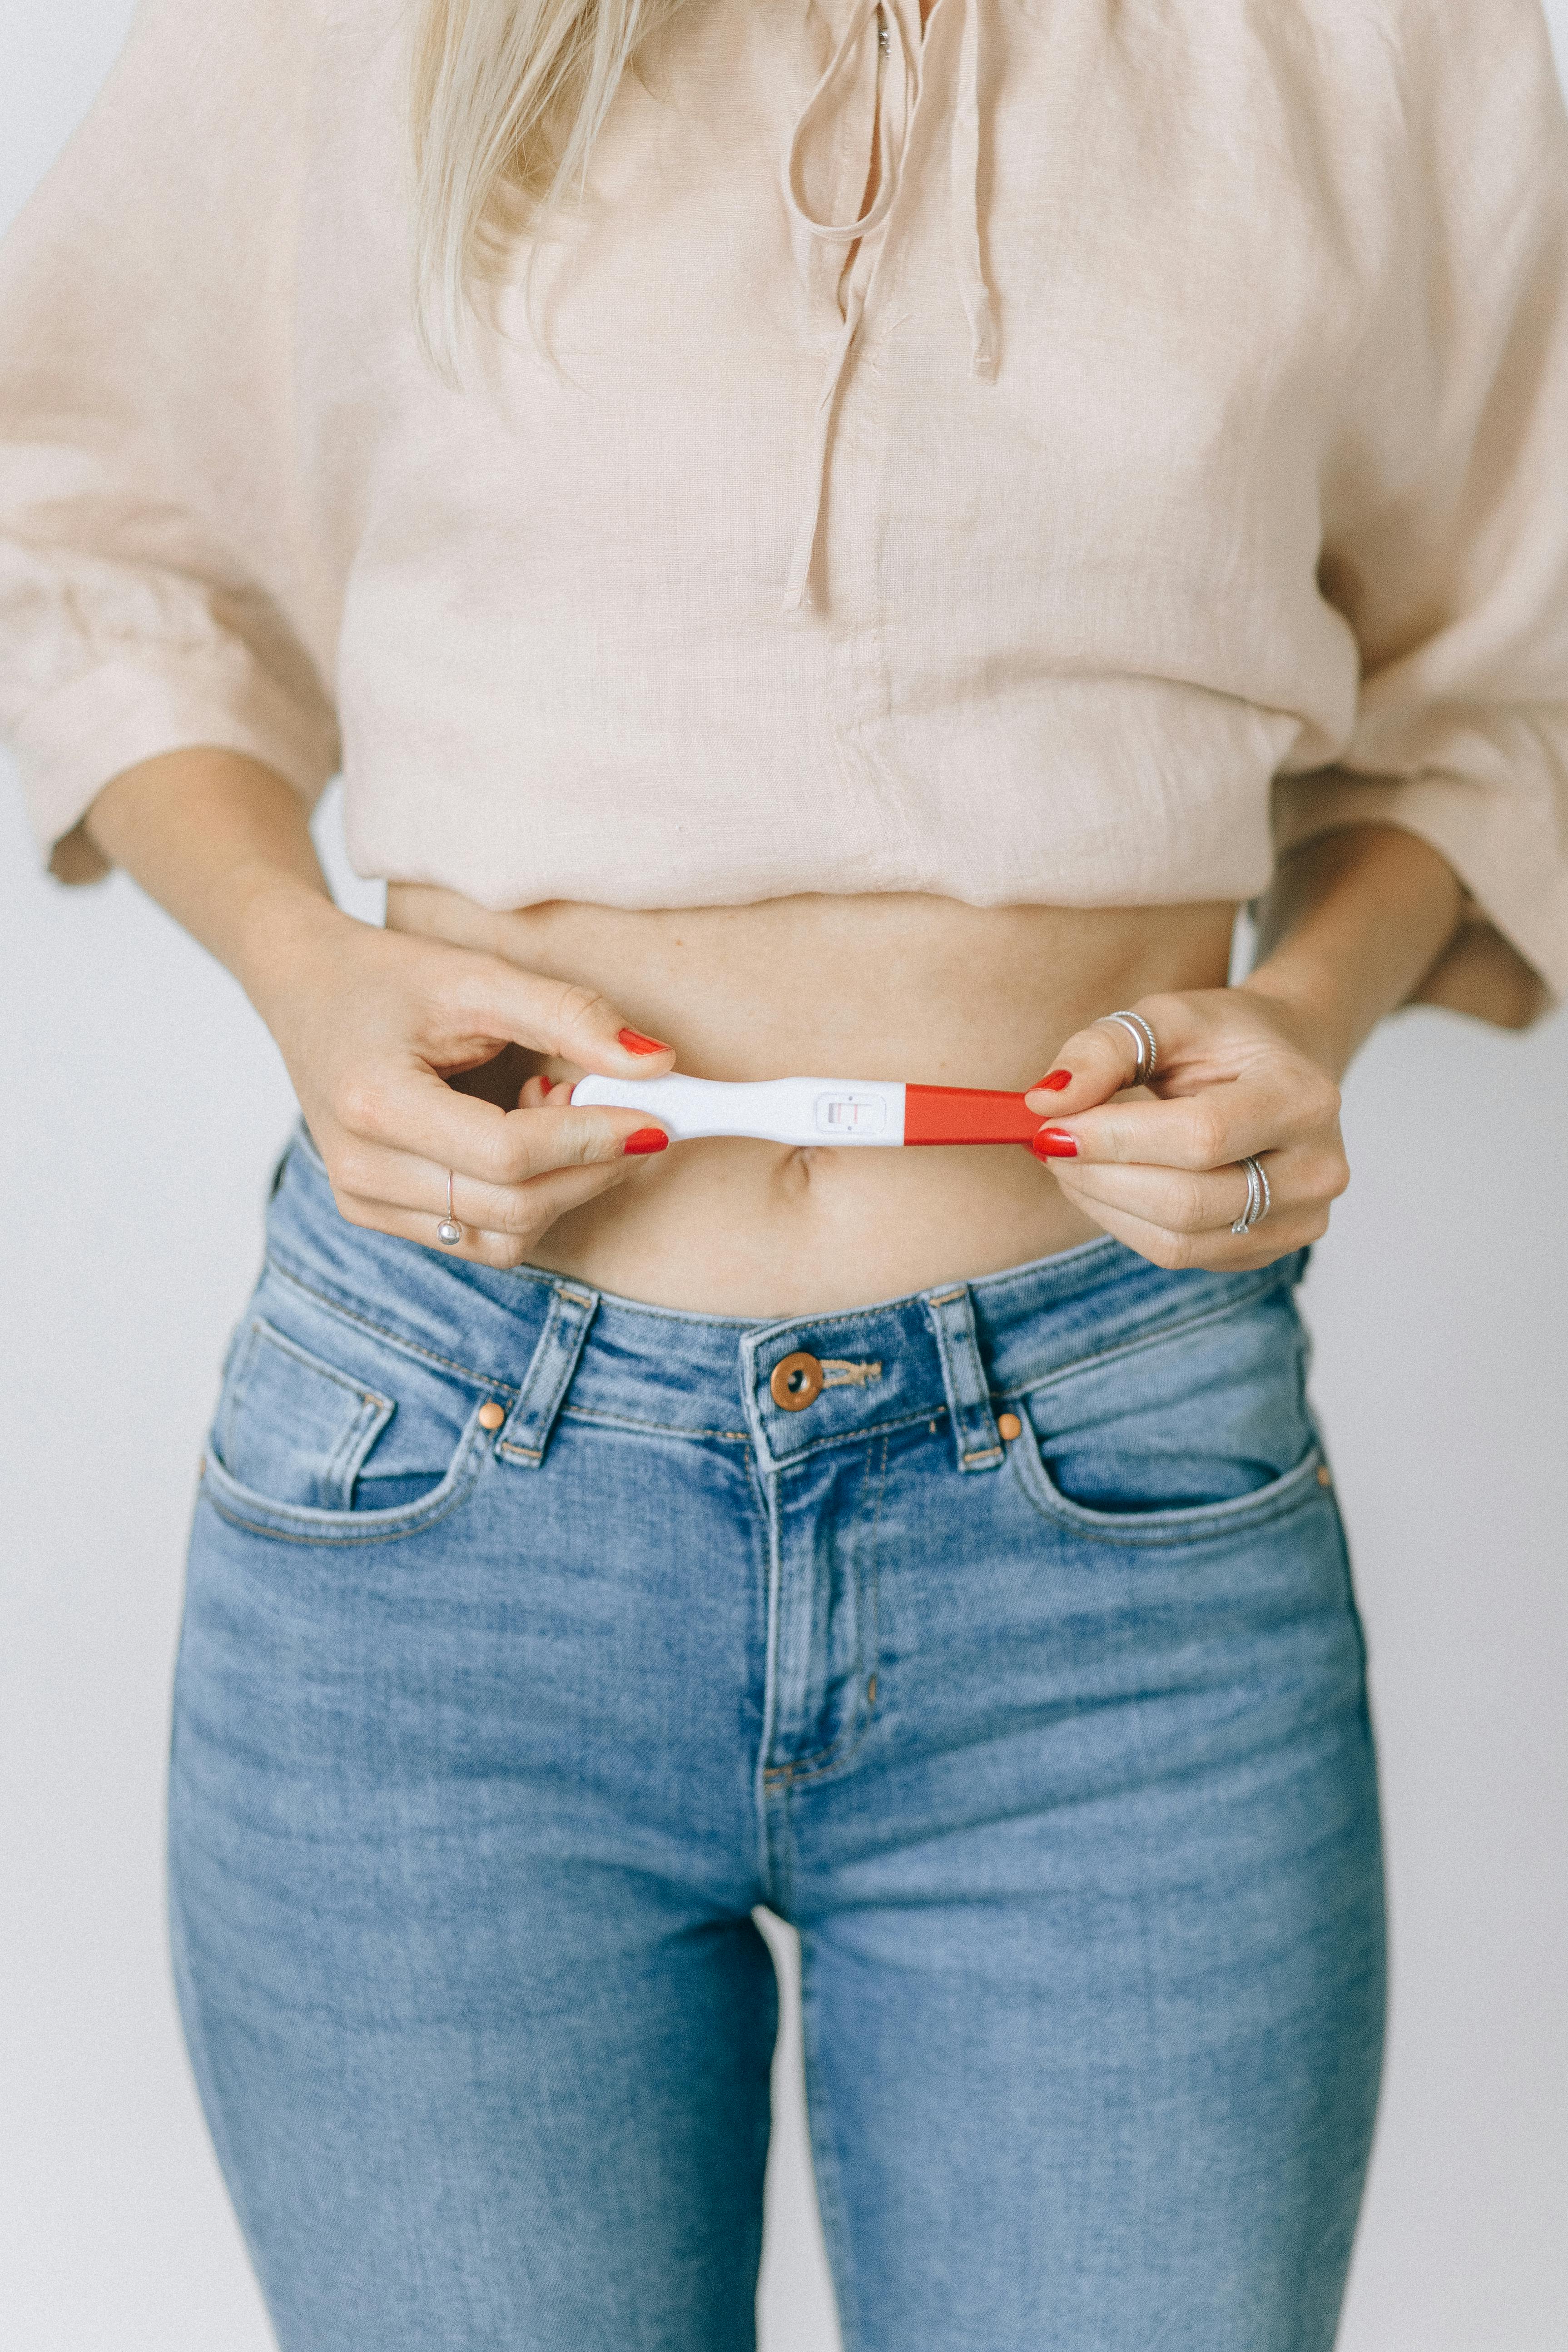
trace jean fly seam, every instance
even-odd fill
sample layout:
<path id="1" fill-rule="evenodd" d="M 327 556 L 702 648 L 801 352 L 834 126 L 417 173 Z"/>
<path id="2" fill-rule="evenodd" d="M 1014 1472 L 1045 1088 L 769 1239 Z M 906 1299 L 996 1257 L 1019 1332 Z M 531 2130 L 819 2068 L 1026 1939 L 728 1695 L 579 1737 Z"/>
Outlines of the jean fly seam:
<path id="1" fill-rule="evenodd" d="M 857 1643 L 854 1668 L 854 1702 L 850 1725 L 825 1748 L 782 1765 L 764 1766 L 764 1782 L 773 1789 L 817 1780 L 841 1769 L 860 1748 L 869 1730 L 873 1710 L 867 1699 L 867 1646 L 861 1606 L 864 1580 L 857 1567 Z M 875 1658 L 876 1595 L 875 1584 L 880 1515 L 886 1480 L 888 1442 L 884 1436 L 872 1509 L 869 1535 L 873 1645 L 870 1655 Z"/>
<path id="2" fill-rule="evenodd" d="M 880 1521 L 886 1489 L 889 1441 L 883 1436 L 870 1537 L 868 1640 L 862 1649 L 859 1698 L 864 1701 L 865 1714 L 860 1744 L 870 1735 L 877 1715 L 877 1699 L 872 1696 L 880 1672 L 880 1594 L 879 1591 Z"/>
<path id="3" fill-rule="evenodd" d="M 790 1875 L 787 1814 L 781 1826 L 784 1835 L 775 1842 L 768 1759 L 776 1727 L 778 1708 L 777 1681 L 782 1589 L 782 1551 L 777 1474 L 763 1479 L 754 1446 L 749 1455 L 749 1469 L 762 1506 L 767 1539 L 763 1704 L 754 1778 L 753 1797 L 758 1839 L 759 1876 L 771 1902 L 787 1906 Z"/>

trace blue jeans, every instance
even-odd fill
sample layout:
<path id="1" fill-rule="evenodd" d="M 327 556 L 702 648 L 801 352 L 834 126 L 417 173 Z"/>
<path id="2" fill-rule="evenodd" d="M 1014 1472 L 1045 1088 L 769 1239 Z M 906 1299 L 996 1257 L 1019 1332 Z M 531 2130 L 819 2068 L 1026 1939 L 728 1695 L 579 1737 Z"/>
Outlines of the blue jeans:
<path id="1" fill-rule="evenodd" d="M 1246 1276 L 1162 1273 L 1113 1241 L 861 1310 L 763 1323 L 649 1308 L 542 1273 L 481 1270 L 340 1222 L 311 1145 L 297 1141 L 271 1204 L 268 1265 L 230 1352 L 196 1512 L 176 1694 L 171 1783 L 173 1937 L 186 2032 L 212 2132 L 286 2352 L 727 2352 L 752 2346 L 776 1987 L 752 1907 L 766 1904 L 801 1930 L 810 2120 L 821 2202 L 848 2352 L 1317 2352 L 1332 2339 L 1373 2117 L 1384 1998 L 1380 1843 L 1361 1640 L 1336 1504 L 1306 1399 L 1293 1260 Z"/>

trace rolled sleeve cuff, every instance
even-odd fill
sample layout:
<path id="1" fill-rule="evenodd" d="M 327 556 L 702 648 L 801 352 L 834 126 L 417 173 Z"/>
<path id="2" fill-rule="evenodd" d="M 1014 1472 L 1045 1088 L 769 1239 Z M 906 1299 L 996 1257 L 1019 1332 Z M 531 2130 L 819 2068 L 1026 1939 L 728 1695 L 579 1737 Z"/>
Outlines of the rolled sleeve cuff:
<path id="1" fill-rule="evenodd" d="M 340 754 L 334 727 L 304 709 L 244 655 L 232 661 L 199 666 L 129 656 L 103 663 L 32 705 L 10 730 L 28 814 L 42 856 L 58 879 L 71 885 L 101 879 L 110 866 L 83 828 L 82 820 L 100 792 L 115 777 L 148 759 L 199 746 L 248 755 L 282 776 L 310 810 L 336 772 Z"/>
<path id="2" fill-rule="evenodd" d="M 1375 777 L 1335 770 L 1275 780 L 1273 804 L 1274 842 L 1279 855 L 1326 833 L 1358 824 L 1393 824 L 1428 842 L 1451 866 L 1471 902 L 1471 920 L 1489 925 L 1538 977 L 1545 992 L 1538 1011 L 1543 1013 L 1568 996 L 1568 856 L 1548 808 L 1462 778 L 1428 775 L 1415 779 Z"/>

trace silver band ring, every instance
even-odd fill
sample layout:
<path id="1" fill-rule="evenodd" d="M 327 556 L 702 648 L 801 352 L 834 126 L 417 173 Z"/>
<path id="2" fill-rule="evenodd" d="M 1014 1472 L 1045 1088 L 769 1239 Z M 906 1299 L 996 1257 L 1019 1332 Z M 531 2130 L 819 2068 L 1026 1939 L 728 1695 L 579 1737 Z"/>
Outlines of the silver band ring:
<path id="1" fill-rule="evenodd" d="M 1231 1226 L 1232 1234 L 1244 1235 L 1270 1213 L 1271 1193 L 1267 1175 L 1258 1158 L 1250 1155 L 1240 1163 L 1247 1182 L 1247 1202 L 1242 1215 Z"/>
<path id="2" fill-rule="evenodd" d="M 455 1217 L 453 1203 L 453 1171 L 448 1168 L 447 1176 L 446 1217 L 437 1225 L 437 1237 L 444 1245 L 453 1248 L 462 1241 L 463 1228 Z"/>
<path id="3" fill-rule="evenodd" d="M 1137 1013 L 1123 1009 L 1100 1018 L 1103 1021 L 1120 1024 L 1133 1039 L 1137 1052 L 1136 1066 L 1131 1085 L 1146 1085 L 1152 1079 L 1158 1062 L 1158 1048 L 1156 1039 L 1150 1024 Z"/>

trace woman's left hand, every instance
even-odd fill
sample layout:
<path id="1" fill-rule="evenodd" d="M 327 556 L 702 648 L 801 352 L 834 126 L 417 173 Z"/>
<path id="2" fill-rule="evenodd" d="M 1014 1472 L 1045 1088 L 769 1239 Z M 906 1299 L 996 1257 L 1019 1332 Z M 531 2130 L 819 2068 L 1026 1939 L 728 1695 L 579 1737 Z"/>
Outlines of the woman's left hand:
<path id="1" fill-rule="evenodd" d="M 1154 1032 L 1159 1055 L 1151 1087 L 1134 1090 L 1135 1039 L 1122 1024 L 1104 1018 L 1078 1032 L 1062 1046 L 1052 1086 L 1031 1088 L 1026 1103 L 1052 1122 L 1034 1146 L 1072 1201 L 1106 1231 L 1163 1268 L 1226 1271 L 1258 1268 L 1318 1239 L 1327 1229 L 1331 1204 L 1350 1181 L 1340 1126 L 1341 1097 L 1328 1050 L 1293 1005 L 1246 986 L 1148 995 L 1131 1006 Z M 1267 1173 L 1271 1201 L 1268 1214 L 1243 1235 L 1230 1230 L 1248 1204 L 1244 1159 L 1257 1157 Z"/>

